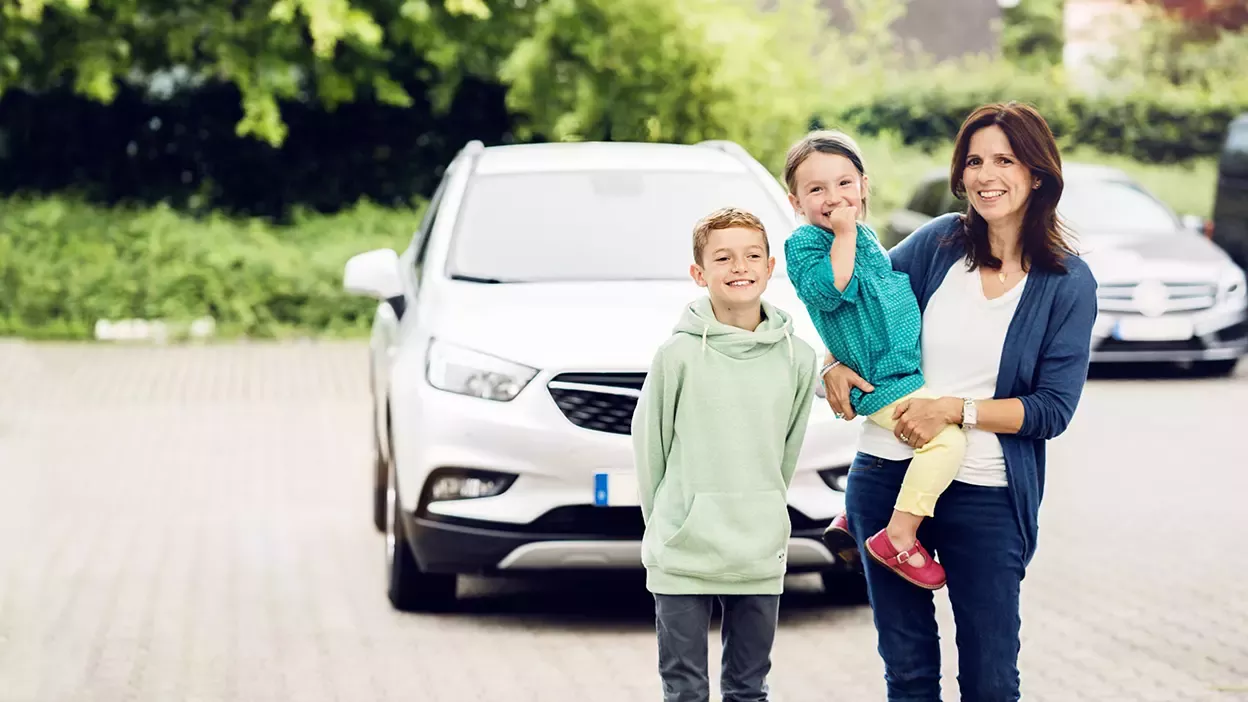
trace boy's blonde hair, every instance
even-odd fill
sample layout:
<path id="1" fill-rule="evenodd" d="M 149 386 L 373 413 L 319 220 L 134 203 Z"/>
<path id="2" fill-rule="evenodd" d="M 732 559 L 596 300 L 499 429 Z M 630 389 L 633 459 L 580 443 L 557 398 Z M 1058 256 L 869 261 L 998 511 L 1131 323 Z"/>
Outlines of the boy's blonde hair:
<path id="1" fill-rule="evenodd" d="M 823 153 L 843 156 L 850 161 L 861 176 L 866 176 L 861 150 L 855 140 L 846 133 L 834 130 L 817 130 L 809 133 L 790 148 L 786 156 L 784 171 L 784 181 L 790 193 L 796 195 L 795 173 L 802 163 L 815 153 Z M 865 218 L 868 210 L 868 192 L 863 192 L 861 216 Z"/>
<path id="2" fill-rule="evenodd" d="M 693 233 L 693 248 L 694 260 L 698 265 L 702 265 L 702 256 L 711 232 L 736 227 L 746 228 L 755 230 L 762 234 L 765 251 L 770 257 L 770 249 L 767 235 L 764 225 L 758 217 L 751 213 L 742 209 L 731 207 L 725 207 L 717 210 L 703 217 L 695 226 Z"/>

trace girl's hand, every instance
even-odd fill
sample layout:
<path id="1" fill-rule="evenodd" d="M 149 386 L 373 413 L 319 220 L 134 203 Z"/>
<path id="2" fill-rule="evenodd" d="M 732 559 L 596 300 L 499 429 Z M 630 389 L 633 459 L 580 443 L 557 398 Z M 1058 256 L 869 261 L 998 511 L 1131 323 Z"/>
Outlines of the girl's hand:
<path id="1" fill-rule="evenodd" d="M 867 393 L 874 391 L 874 387 L 851 369 L 842 364 L 827 371 L 821 380 L 824 385 L 827 402 L 839 419 L 852 420 L 855 416 L 850 400 L 850 387 L 856 387 Z M 825 358 L 825 365 L 834 361 L 832 354 L 828 354 Z"/>
<path id="2" fill-rule="evenodd" d="M 827 218 L 831 229 L 837 236 L 856 237 L 857 228 L 857 208 L 852 206 L 842 206 L 837 207 L 828 214 Z"/>
<path id="3" fill-rule="evenodd" d="M 943 397 L 938 399 L 916 398 L 902 401 L 895 409 L 893 417 L 897 422 L 894 433 L 900 441 L 914 448 L 922 447 L 947 426 L 960 424 L 962 417 L 962 401 L 957 398 Z"/>

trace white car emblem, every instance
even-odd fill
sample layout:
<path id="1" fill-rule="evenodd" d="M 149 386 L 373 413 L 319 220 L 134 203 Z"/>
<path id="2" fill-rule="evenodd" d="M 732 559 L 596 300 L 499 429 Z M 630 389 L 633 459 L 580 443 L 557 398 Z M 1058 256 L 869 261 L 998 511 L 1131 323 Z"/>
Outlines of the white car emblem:
<path id="1" fill-rule="evenodd" d="M 1151 280 L 1138 283 L 1131 298 L 1141 313 L 1148 317 L 1159 317 L 1168 310 L 1170 301 L 1169 294 L 1164 284 L 1155 280 Z"/>

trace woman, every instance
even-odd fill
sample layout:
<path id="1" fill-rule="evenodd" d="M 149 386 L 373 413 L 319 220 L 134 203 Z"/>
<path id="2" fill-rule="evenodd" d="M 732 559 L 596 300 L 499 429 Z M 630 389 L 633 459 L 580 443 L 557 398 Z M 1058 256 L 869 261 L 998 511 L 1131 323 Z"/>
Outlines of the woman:
<path id="1" fill-rule="evenodd" d="M 946 214 L 920 228 L 890 252 L 894 269 L 907 273 L 923 313 L 922 364 L 927 383 L 943 397 L 911 400 L 898 407 L 899 420 L 893 433 L 866 422 L 847 487 L 847 527 L 858 545 L 888 523 L 905 469 L 914 452 L 948 425 L 960 425 L 967 433 L 967 453 L 954 481 L 920 529 L 919 538 L 943 564 L 955 619 L 962 701 L 1000 702 L 1019 699 L 1019 594 L 1025 568 L 1037 548 L 1037 515 L 1044 482 L 1046 441 L 1063 432 L 1073 415 L 1087 376 L 1092 329 L 1097 310 L 1095 281 L 1055 214 L 1063 186 L 1059 151 L 1045 119 L 1030 106 L 1010 103 L 981 106 L 966 119 L 957 137 L 950 181 L 954 194 L 969 201 L 967 215 Z M 929 702 L 940 699 L 940 656 L 932 592 L 906 582 L 872 559 L 863 559 L 890 701 Z M 853 419 L 849 388 L 871 389 L 854 370 L 836 364 L 823 375 L 828 401 L 835 413 Z M 846 527 L 843 516 L 830 528 Z"/>

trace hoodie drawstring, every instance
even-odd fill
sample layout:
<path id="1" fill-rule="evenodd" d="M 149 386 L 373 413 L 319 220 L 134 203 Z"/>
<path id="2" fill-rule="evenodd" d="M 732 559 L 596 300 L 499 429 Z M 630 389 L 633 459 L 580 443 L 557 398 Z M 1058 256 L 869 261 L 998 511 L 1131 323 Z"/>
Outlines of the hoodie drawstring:
<path id="1" fill-rule="evenodd" d="M 701 350 L 704 355 L 706 350 L 707 344 L 707 337 L 709 330 L 709 325 L 705 325 L 703 330 L 702 337 Z"/>
<path id="2" fill-rule="evenodd" d="M 789 328 L 787 323 L 783 328 L 786 341 L 788 346 L 789 360 L 792 362 L 794 359 L 794 348 L 792 340 L 789 332 Z"/>

